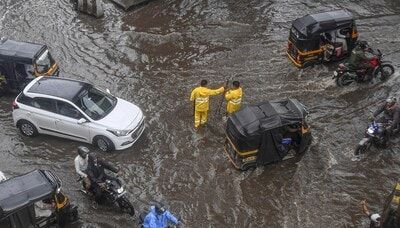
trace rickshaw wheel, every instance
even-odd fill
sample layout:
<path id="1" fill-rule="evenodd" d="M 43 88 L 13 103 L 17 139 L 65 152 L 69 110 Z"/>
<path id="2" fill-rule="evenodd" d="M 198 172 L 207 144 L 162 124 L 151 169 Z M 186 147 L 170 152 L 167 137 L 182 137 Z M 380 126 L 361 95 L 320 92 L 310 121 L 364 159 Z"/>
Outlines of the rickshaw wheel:
<path id="1" fill-rule="evenodd" d="M 251 168 L 256 168 L 256 167 L 255 163 L 245 163 L 247 164 L 243 164 L 240 168 L 241 171 L 246 171 L 250 169 Z"/>
<path id="2" fill-rule="evenodd" d="M 347 81 L 345 80 L 345 76 L 340 76 L 342 77 L 337 77 L 336 80 L 336 84 L 340 87 L 349 85 L 351 82 L 352 81 Z"/>

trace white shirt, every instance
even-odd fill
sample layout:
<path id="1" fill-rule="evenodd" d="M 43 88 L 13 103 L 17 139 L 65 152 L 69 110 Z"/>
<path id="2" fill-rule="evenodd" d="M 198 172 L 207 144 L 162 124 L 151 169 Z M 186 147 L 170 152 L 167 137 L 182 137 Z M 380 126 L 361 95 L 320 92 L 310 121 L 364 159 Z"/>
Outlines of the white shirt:
<path id="1" fill-rule="evenodd" d="M 82 158 L 78 155 L 74 160 L 75 167 L 76 171 L 82 178 L 86 178 L 87 176 L 87 174 L 83 172 L 87 169 L 88 163 L 88 157 L 87 155 L 85 159 Z"/>
<path id="2" fill-rule="evenodd" d="M 3 172 L 0 171 L 0 182 L 1 182 L 5 180 L 7 180 L 7 179 Z"/>

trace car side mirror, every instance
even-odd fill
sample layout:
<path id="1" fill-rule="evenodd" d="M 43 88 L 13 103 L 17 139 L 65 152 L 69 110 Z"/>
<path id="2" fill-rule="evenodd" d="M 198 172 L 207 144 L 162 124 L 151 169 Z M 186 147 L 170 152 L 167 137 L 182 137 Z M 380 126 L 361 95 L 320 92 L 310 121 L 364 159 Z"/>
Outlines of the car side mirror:
<path id="1" fill-rule="evenodd" d="M 106 91 L 107 93 L 111 94 L 110 90 L 107 88 Z"/>
<path id="2" fill-rule="evenodd" d="M 77 122 L 78 124 L 82 124 L 88 121 L 84 118 L 80 118 Z"/>

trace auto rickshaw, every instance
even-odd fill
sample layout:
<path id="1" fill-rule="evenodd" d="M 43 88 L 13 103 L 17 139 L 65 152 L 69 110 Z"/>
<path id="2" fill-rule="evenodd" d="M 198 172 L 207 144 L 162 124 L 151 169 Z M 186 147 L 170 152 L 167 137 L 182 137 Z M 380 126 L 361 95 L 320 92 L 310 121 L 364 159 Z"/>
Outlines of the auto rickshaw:
<path id="1" fill-rule="evenodd" d="M 45 45 L 26 42 L 21 42 L 12 40 L 5 38 L 0 38 L 0 95 L 4 93 L 11 92 L 19 93 L 24 88 L 26 84 L 36 77 L 41 76 L 58 76 L 59 72 L 58 65 L 52 57 L 47 46 Z"/>
<path id="2" fill-rule="evenodd" d="M 20 228 L 33 227 L 41 228 L 53 225 L 63 226 L 74 222 L 78 220 L 78 215 L 77 208 L 71 204 L 69 200 L 61 191 L 61 182 L 59 178 L 50 171 L 42 170 L 35 170 L 23 175 L 8 179 L 0 183 L 0 228 Z"/>
<path id="3" fill-rule="evenodd" d="M 293 21 L 289 36 L 286 53 L 288 57 L 296 66 L 301 68 L 318 63 L 337 61 L 349 56 L 358 38 L 358 33 L 354 17 L 349 11 L 342 10 L 333 11 L 314 14 L 304 16 Z"/>
<path id="4" fill-rule="evenodd" d="M 311 143 L 311 131 L 305 120 L 308 113 L 307 108 L 296 99 L 286 99 L 277 101 L 268 101 L 253 105 L 246 106 L 233 114 L 227 119 L 226 134 L 225 151 L 229 159 L 235 167 L 240 170 L 245 170 L 258 165 L 264 165 L 281 161 L 296 157 L 304 153 L 308 148 Z"/>

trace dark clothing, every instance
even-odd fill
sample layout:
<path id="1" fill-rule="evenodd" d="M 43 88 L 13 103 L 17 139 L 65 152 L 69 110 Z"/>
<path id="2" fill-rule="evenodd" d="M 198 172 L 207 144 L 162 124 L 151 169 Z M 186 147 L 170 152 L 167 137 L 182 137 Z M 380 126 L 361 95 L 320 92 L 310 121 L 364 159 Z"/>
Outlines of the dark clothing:
<path id="1" fill-rule="evenodd" d="M 113 179 L 115 178 L 109 176 L 106 174 L 104 169 L 106 169 L 116 173 L 118 172 L 118 169 L 114 167 L 110 164 L 104 161 L 99 159 L 98 158 L 96 163 L 93 158 L 89 158 L 88 167 L 86 172 L 91 183 L 91 187 L 90 189 L 95 196 L 96 202 L 100 203 L 101 201 L 102 203 L 102 195 L 103 191 L 100 186 L 99 184 L 104 182 L 108 179 Z"/>
<path id="2" fill-rule="evenodd" d="M 348 65 L 351 70 L 356 70 L 369 67 L 369 64 L 365 64 L 365 60 L 366 61 L 369 59 L 366 54 L 365 51 L 358 47 L 352 50 L 348 64 Z"/>
<path id="3" fill-rule="evenodd" d="M 390 126 L 391 129 L 396 129 L 398 126 L 400 122 L 400 106 L 397 105 L 397 104 L 390 108 L 387 108 L 387 104 L 385 102 L 379 109 L 375 111 L 374 116 L 375 117 L 382 113 L 383 111 L 384 115 L 384 118 L 387 120 L 392 120 L 392 122 Z M 381 119 L 383 119 L 382 117 Z"/>

